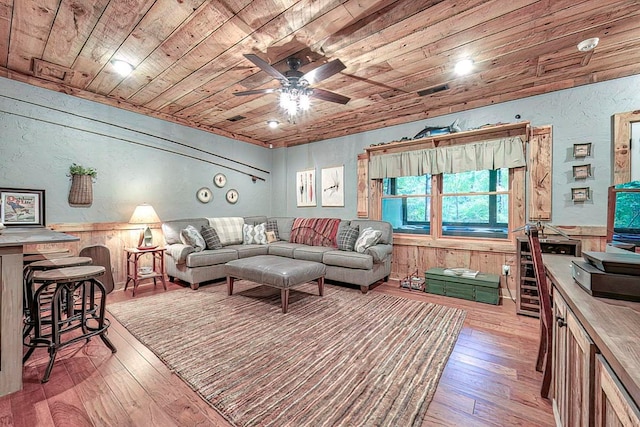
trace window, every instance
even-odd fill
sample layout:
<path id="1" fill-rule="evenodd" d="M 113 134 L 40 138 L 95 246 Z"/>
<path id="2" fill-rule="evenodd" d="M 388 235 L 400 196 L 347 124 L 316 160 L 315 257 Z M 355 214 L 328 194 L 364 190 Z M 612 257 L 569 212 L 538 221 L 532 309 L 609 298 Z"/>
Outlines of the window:
<path id="1" fill-rule="evenodd" d="M 434 206 L 442 206 L 434 217 L 438 219 L 438 235 L 447 236 L 458 236 L 507 239 L 509 226 L 509 169 L 467 171 L 462 173 L 436 175 L 434 181 L 443 189 L 440 195 L 432 190 L 432 179 L 430 175 L 406 177 L 390 178 L 383 179 L 382 218 L 392 224 L 395 233 L 426 234 L 433 234 L 430 214 L 434 198 L 440 201 Z"/>
<path id="2" fill-rule="evenodd" d="M 418 234 L 430 234 L 431 186 L 431 179 L 430 175 L 424 175 L 422 176 L 415 176 L 383 179 L 383 185 L 382 214 L 383 219 L 391 223 L 395 232 Z"/>

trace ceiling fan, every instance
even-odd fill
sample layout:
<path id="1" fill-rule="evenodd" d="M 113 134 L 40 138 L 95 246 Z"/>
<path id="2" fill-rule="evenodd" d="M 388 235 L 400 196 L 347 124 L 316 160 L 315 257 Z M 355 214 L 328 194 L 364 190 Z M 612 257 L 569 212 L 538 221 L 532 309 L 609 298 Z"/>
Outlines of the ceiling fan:
<path id="1" fill-rule="evenodd" d="M 278 80 L 282 84 L 280 88 L 259 89 L 237 92 L 233 95 L 240 96 L 279 92 L 281 96 L 280 103 L 291 115 L 295 115 L 298 109 L 308 109 L 308 98 L 312 97 L 326 101 L 342 104 L 347 104 L 350 98 L 326 90 L 310 87 L 314 84 L 330 77 L 347 67 L 337 58 L 306 73 L 299 71 L 302 62 L 299 58 L 291 57 L 286 60 L 290 70 L 282 73 L 255 54 L 244 54 L 244 56 L 264 71 Z"/>

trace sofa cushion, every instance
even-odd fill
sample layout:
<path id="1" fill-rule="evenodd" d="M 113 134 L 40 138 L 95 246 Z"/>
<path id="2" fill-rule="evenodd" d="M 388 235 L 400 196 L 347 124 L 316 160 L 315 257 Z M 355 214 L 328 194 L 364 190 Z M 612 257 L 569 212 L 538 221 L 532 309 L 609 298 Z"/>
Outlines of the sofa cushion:
<path id="1" fill-rule="evenodd" d="M 184 245 L 188 245 L 194 247 L 195 251 L 198 252 L 206 249 L 206 244 L 203 238 L 197 229 L 191 225 L 188 225 L 185 229 L 181 230 L 180 235 L 181 241 Z"/>
<path id="2" fill-rule="evenodd" d="M 267 217 L 265 216 L 248 216 L 243 218 L 245 224 L 254 225 L 256 225 L 267 222 Z"/>
<path id="3" fill-rule="evenodd" d="M 354 251 L 354 247 L 357 240 L 359 236 L 359 227 L 357 226 L 353 227 L 347 226 L 340 229 L 337 239 L 337 245 L 338 249 L 346 251 Z"/>
<path id="4" fill-rule="evenodd" d="M 220 218 L 208 218 L 209 223 L 217 232 L 220 238 L 221 244 L 225 246 L 233 244 L 241 244 L 243 241 L 243 233 L 244 218 L 240 217 L 222 217 Z"/>
<path id="5" fill-rule="evenodd" d="M 366 228 L 371 227 L 372 229 L 381 231 L 382 233 L 379 243 L 386 244 L 392 244 L 393 240 L 393 230 L 392 226 L 389 222 L 377 220 L 357 219 L 353 219 L 350 223 L 351 227 L 359 226 L 361 231 Z"/>
<path id="6" fill-rule="evenodd" d="M 232 260 L 238 259 L 238 252 L 232 249 L 222 248 L 224 249 L 212 250 L 206 250 L 189 254 L 186 259 L 186 267 L 199 267 L 222 264 Z"/>
<path id="7" fill-rule="evenodd" d="M 318 246 L 337 247 L 336 237 L 338 228 L 340 224 L 341 220 L 336 218 L 296 218 L 292 226 L 290 240 L 291 243 L 299 243 L 314 246 Z"/>
<path id="8" fill-rule="evenodd" d="M 276 220 L 272 219 L 271 219 L 266 222 L 266 231 L 269 232 L 273 232 L 276 240 L 280 240 L 280 238 L 278 228 L 278 224 Z"/>
<path id="9" fill-rule="evenodd" d="M 238 254 L 238 258 L 245 258 L 260 255 L 268 255 L 268 246 L 259 244 L 243 244 L 241 245 L 230 245 L 224 248 L 232 249 L 236 250 Z"/>
<path id="10" fill-rule="evenodd" d="M 294 258 L 294 249 L 306 246 L 301 244 L 285 242 L 283 241 L 278 241 L 268 245 L 268 254 L 271 255 L 281 256 L 290 258 Z"/>
<path id="11" fill-rule="evenodd" d="M 256 225 L 243 224 L 243 244 L 250 244 L 267 245 L 266 228 L 265 222 L 260 224 Z"/>
<path id="12" fill-rule="evenodd" d="M 185 228 L 189 225 L 193 225 L 196 229 L 200 229 L 202 225 L 208 224 L 208 220 L 205 218 L 192 218 L 190 219 L 171 220 L 163 222 L 162 229 L 166 244 L 182 244 L 180 237 L 180 231 Z"/>
<path id="13" fill-rule="evenodd" d="M 381 231 L 373 229 L 369 227 L 361 231 L 359 236 L 356 242 L 354 247 L 355 251 L 360 253 L 364 253 L 366 249 L 374 245 L 380 241 L 382 233 Z"/>
<path id="14" fill-rule="evenodd" d="M 368 270 L 373 268 L 373 260 L 372 256 L 355 252 L 351 252 L 336 250 L 332 250 L 323 254 L 323 263 L 327 265 L 347 268 Z"/>
<path id="15" fill-rule="evenodd" d="M 223 247 L 220 241 L 220 239 L 215 229 L 207 224 L 202 226 L 200 232 L 202 236 L 205 241 L 207 249 L 220 249 Z"/>
<path id="16" fill-rule="evenodd" d="M 283 241 L 289 241 L 292 227 L 293 223 L 295 219 L 294 217 L 273 217 L 268 220 L 275 220 L 277 224 L 278 232 L 279 239 Z"/>
<path id="17" fill-rule="evenodd" d="M 293 258 L 298 259 L 318 262 L 321 263 L 323 262 L 323 257 L 324 253 L 335 250 L 336 249 L 328 247 L 320 246 L 309 246 L 305 245 L 294 249 L 293 254 Z"/>
<path id="18" fill-rule="evenodd" d="M 175 264 L 181 264 L 185 263 L 187 256 L 191 253 L 195 252 L 195 248 L 193 246 L 181 244 L 180 242 L 175 244 L 171 244 L 166 246 L 166 253 L 175 260 Z"/>

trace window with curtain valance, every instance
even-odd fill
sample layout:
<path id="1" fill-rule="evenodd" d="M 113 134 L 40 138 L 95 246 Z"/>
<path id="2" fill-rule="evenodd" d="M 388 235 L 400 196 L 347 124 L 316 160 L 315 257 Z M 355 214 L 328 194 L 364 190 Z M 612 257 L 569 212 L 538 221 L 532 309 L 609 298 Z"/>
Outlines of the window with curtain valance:
<path id="1" fill-rule="evenodd" d="M 526 166 L 522 137 L 517 136 L 487 140 L 472 143 L 441 147 L 372 156 L 369 163 L 369 179 L 393 178 L 405 176 L 435 175 L 445 173 L 456 173 L 481 170 L 491 170 L 503 168 L 517 168 Z"/>

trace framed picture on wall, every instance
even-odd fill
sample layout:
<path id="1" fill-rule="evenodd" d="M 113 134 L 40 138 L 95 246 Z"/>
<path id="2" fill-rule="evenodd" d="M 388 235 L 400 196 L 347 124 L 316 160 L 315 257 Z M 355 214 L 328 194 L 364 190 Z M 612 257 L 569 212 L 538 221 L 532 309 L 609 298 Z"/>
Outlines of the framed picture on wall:
<path id="1" fill-rule="evenodd" d="M 317 192 L 315 175 L 316 175 L 315 169 L 307 169 L 309 170 L 298 171 L 296 174 L 296 193 L 297 207 L 312 207 L 317 205 Z"/>
<path id="2" fill-rule="evenodd" d="M 0 188 L 0 222 L 6 226 L 31 227 L 44 227 L 45 223 L 45 190 L 40 190 L 5 188 Z"/>
<path id="3" fill-rule="evenodd" d="M 588 187 L 583 187 L 581 188 L 572 188 L 571 191 L 571 196 L 573 201 L 576 202 L 582 202 L 586 201 L 590 199 L 590 188 Z"/>
<path id="4" fill-rule="evenodd" d="M 344 166 L 336 166 L 338 167 L 323 168 L 321 181 L 322 185 L 322 207 L 344 207 Z"/>
<path id="5" fill-rule="evenodd" d="M 591 166 L 590 164 L 586 164 L 584 165 L 577 165 L 573 166 L 573 175 L 574 179 L 585 179 L 591 176 Z"/>
<path id="6" fill-rule="evenodd" d="M 576 158 L 581 158 L 586 157 L 591 155 L 591 143 L 580 143 L 578 144 L 574 144 L 573 147 L 573 156 Z"/>

